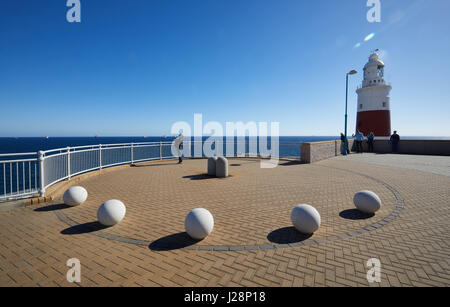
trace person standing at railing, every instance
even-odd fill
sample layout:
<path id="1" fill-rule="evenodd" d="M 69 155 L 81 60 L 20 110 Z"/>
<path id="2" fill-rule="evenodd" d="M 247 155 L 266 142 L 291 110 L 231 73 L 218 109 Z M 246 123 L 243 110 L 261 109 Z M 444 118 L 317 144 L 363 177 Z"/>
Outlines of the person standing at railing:
<path id="1" fill-rule="evenodd" d="M 367 139 L 368 147 L 368 152 L 373 152 L 374 150 L 374 133 L 372 132 L 368 135 Z"/>
<path id="2" fill-rule="evenodd" d="M 392 147 L 392 153 L 398 153 L 398 145 L 400 141 L 400 137 L 397 133 L 397 131 L 393 131 L 395 132 L 391 135 L 390 140 Z"/>
<path id="3" fill-rule="evenodd" d="M 345 146 L 345 143 L 348 142 L 348 141 L 344 134 L 342 133 L 340 134 L 341 144 L 341 154 L 343 154 L 344 156 L 345 151 L 345 147 L 347 151 L 347 154 L 350 154 L 350 150 L 348 146 Z"/>
<path id="4" fill-rule="evenodd" d="M 355 135 L 356 149 L 357 153 L 362 153 L 363 151 L 362 144 L 364 139 L 364 135 L 358 129 L 357 132 Z"/>
<path id="5" fill-rule="evenodd" d="M 183 142 L 184 137 L 181 131 L 174 141 L 174 146 L 176 147 L 179 160 L 178 163 L 181 164 L 183 156 L 182 156 Z"/>

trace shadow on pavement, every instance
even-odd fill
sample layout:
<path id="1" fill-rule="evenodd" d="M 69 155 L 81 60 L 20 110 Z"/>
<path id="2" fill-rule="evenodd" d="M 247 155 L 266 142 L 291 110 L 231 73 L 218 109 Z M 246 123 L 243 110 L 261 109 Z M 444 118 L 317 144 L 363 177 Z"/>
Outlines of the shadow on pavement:
<path id="1" fill-rule="evenodd" d="M 103 229 L 108 228 L 108 227 L 101 224 L 97 221 L 93 222 L 90 222 L 73 226 L 72 226 L 61 231 L 61 234 L 68 235 L 72 235 L 88 233 L 98 231 Z"/>
<path id="2" fill-rule="evenodd" d="M 287 166 L 296 165 L 305 164 L 300 161 L 288 161 L 286 162 L 278 164 L 281 166 Z"/>
<path id="3" fill-rule="evenodd" d="M 165 251 L 179 249 L 187 247 L 196 244 L 202 240 L 195 240 L 190 237 L 186 232 L 181 232 L 179 233 L 170 235 L 156 240 L 149 245 L 149 250 L 160 251 Z"/>
<path id="4" fill-rule="evenodd" d="M 270 242 L 280 244 L 284 244 L 295 243 L 300 242 L 306 240 L 312 236 L 312 234 L 304 234 L 298 231 L 292 226 L 290 227 L 286 227 L 274 230 L 267 236 L 267 238 Z"/>
<path id="5" fill-rule="evenodd" d="M 193 180 L 203 180 L 216 178 L 216 177 L 208 175 L 209 174 L 197 174 L 195 175 L 190 175 L 184 176 L 181 178 L 185 178 Z"/>
<path id="6" fill-rule="evenodd" d="M 71 206 L 62 203 L 60 204 L 54 204 L 38 208 L 34 209 L 35 212 L 45 212 L 59 210 L 65 209 L 67 208 L 71 208 Z"/>
<path id="7" fill-rule="evenodd" d="M 348 210 L 344 210 L 339 213 L 339 216 L 345 219 L 357 220 L 361 220 L 370 218 L 374 216 L 375 214 L 371 213 L 373 214 L 364 213 L 356 209 L 346 209 Z"/>
<path id="8" fill-rule="evenodd" d="M 174 162 L 172 163 L 159 163 L 149 164 L 145 164 L 141 165 L 137 164 L 129 165 L 132 167 L 138 167 L 136 168 L 143 167 L 152 167 L 161 166 L 178 165 L 178 162 Z"/>

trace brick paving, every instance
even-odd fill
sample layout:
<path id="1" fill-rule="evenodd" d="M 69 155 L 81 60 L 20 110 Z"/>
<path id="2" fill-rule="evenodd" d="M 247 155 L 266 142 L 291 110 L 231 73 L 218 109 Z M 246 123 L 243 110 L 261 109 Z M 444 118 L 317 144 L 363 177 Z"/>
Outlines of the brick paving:
<path id="1" fill-rule="evenodd" d="M 85 179 L 78 183 L 88 189 L 89 197 L 83 205 L 73 208 L 62 205 L 59 199 L 49 204 L 40 204 L 0 213 L 0 286 L 7 286 L 449 286 L 450 280 L 449 216 L 450 177 L 408 169 L 334 159 L 306 166 L 283 160 L 275 169 L 260 169 L 258 159 L 230 159 L 230 177 L 225 179 L 207 178 L 206 173 L 206 160 L 186 160 L 181 166 L 171 160 L 125 168 Z M 211 211 L 216 221 L 211 236 L 199 242 L 191 241 L 184 232 L 184 218 L 188 211 L 197 207 L 203 207 Z M 321 228 L 311 237 L 299 234 L 291 227 L 290 212 L 293 205 L 307 203 L 317 208 L 322 218 Z M 96 221 L 96 210 L 102 202 L 113 198 L 122 200 L 128 208 L 125 219 L 113 228 L 102 228 Z M 363 189 L 374 190 L 380 197 L 384 206 L 374 217 L 363 216 L 355 212 L 352 200 L 354 193 Z M 81 262 L 81 284 L 72 284 L 66 281 L 66 260 L 77 257 Z M 381 283 L 368 284 L 366 261 L 370 258 L 379 258 L 381 262 Z"/>
<path id="2" fill-rule="evenodd" d="M 367 164 L 368 163 L 399 168 L 405 168 L 425 172 L 429 172 L 450 177 L 450 156 L 416 155 L 394 154 L 385 154 L 363 153 L 361 154 L 336 157 L 332 159 L 345 160 L 349 160 Z"/>

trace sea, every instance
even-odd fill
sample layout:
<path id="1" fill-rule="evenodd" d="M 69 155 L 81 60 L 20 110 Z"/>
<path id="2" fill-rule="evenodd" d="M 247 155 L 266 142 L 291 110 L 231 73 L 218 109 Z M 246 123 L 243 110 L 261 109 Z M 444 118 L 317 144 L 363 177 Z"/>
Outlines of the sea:
<path id="1" fill-rule="evenodd" d="M 0 154 L 15 153 L 27 153 L 36 152 L 40 150 L 46 150 L 87 145 L 131 143 L 154 142 L 172 142 L 175 137 L 171 136 L 128 137 L 107 137 L 99 136 L 97 137 L 0 137 Z M 339 139 L 339 136 L 283 136 L 279 138 L 279 153 L 280 157 L 300 157 L 300 143 L 305 142 L 313 142 Z M 249 137 L 246 137 L 246 141 L 249 142 Z M 204 141 L 209 137 L 203 137 Z M 270 138 L 269 143 L 270 146 Z"/>
<path id="2" fill-rule="evenodd" d="M 152 142 L 171 142 L 175 138 L 172 136 L 151 136 L 147 137 L 141 136 L 119 136 L 115 137 L 95 136 L 90 137 L 0 137 L 0 154 L 15 153 L 27 153 L 36 152 L 40 150 L 46 150 L 87 145 L 131 143 Z M 281 136 L 279 139 L 279 153 L 280 157 L 300 157 L 300 143 L 305 142 L 314 142 L 332 140 L 339 140 L 340 136 Z M 450 137 L 420 137 L 408 136 L 401 139 L 438 139 L 449 140 Z M 246 137 L 246 141 L 249 142 L 249 137 Z M 203 137 L 204 141 L 209 137 Z M 271 144 L 269 139 L 268 143 Z"/>

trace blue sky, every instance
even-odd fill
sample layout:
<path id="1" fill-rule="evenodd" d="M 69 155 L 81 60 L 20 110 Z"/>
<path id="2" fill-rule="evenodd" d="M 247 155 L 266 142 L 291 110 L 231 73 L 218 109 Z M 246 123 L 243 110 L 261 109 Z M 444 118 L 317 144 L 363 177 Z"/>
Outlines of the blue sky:
<path id="1" fill-rule="evenodd" d="M 279 121 L 281 135 L 335 135 L 344 129 L 345 73 L 352 69 L 362 70 L 372 49 L 380 48 L 386 65 L 385 78 L 393 87 L 391 94 L 392 128 L 407 136 L 450 136 L 450 66 L 449 62 L 450 48 L 450 0 L 381 0 L 381 23 L 368 23 L 366 0 L 312 1 L 288 0 L 111 0 L 81 0 L 81 23 L 67 23 L 65 0 L 2 0 L 0 14 L 0 101 L 1 111 L 0 136 L 93 136 L 162 135 L 170 133 L 171 125 L 177 121 L 193 122 L 193 113 L 203 113 L 203 121 L 244 121 Z M 349 131 L 354 131 L 356 116 L 356 88 L 363 76 L 359 74 L 351 77 L 349 85 Z M 354 49 L 369 33 L 375 33 L 374 38 Z"/>

